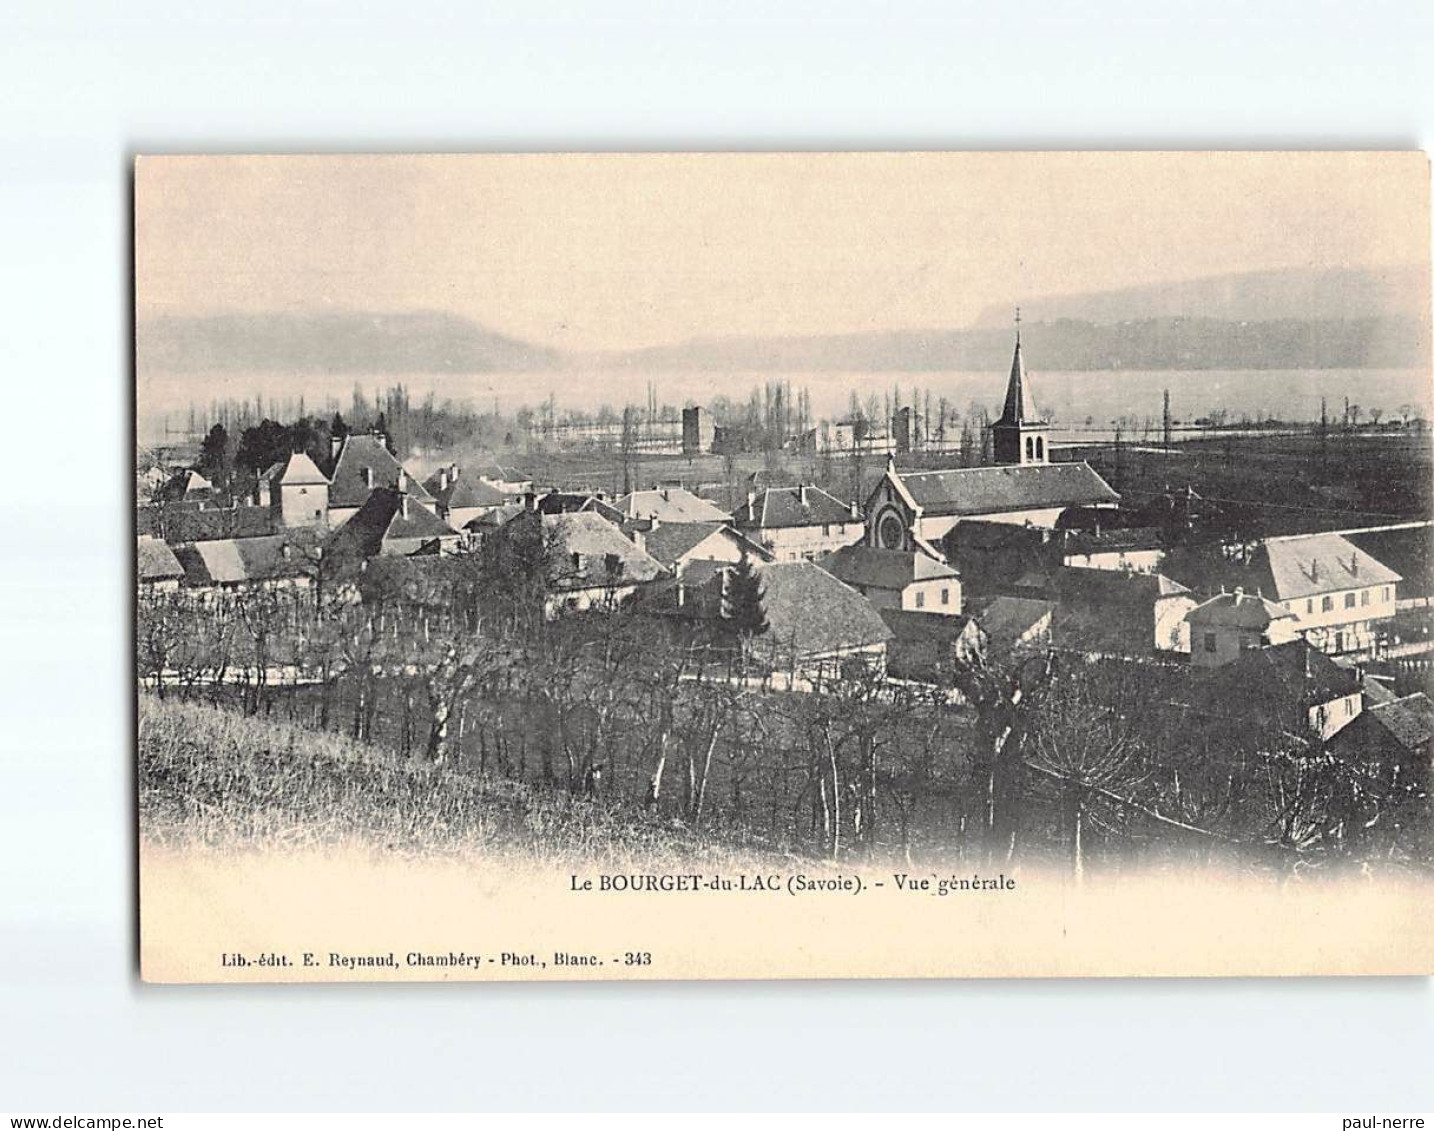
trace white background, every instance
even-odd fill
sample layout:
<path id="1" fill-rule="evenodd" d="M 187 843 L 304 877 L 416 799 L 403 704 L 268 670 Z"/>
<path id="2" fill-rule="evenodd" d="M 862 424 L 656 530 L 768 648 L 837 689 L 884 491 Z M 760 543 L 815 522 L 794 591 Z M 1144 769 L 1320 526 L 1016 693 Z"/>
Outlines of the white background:
<path id="1" fill-rule="evenodd" d="M 1434 126 L 1428 7 L 1363 3 L 897 4 L 578 4 L 201 2 L 11 0 L 0 18 L 0 704 L 0 1110 L 402 1110 L 549 1107 L 945 1106 L 957 1109 L 1434 1109 L 1434 1003 L 1427 980 L 384 987 L 142 988 L 134 975 L 128 640 L 129 379 L 128 162 L 135 151 L 1079 147 L 1422 147 Z"/>

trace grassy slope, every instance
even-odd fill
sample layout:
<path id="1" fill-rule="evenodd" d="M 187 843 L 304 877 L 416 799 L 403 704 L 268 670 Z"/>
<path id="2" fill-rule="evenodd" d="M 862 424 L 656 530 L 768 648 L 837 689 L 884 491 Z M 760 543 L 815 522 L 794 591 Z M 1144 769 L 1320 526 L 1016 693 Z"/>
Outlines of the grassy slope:
<path id="1" fill-rule="evenodd" d="M 150 843 L 293 850 L 359 844 L 389 853 L 502 857 L 538 863 L 577 861 L 664 867 L 740 867 L 762 855 L 761 845 L 720 840 L 632 808 L 613 808 L 518 782 L 435 769 L 410 763 L 344 737 L 192 703 L 163 701 L 146 692 L 139 697 L 138 783 L 142 833 Z"/>

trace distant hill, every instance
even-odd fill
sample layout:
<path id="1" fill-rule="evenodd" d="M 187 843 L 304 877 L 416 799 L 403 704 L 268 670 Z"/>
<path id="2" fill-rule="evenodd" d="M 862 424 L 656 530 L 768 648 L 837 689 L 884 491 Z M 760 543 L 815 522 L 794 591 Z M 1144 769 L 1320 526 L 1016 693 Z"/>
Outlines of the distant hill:
<path id="1" fill-rule="evenodd" d="M 1100 324 L 1164 318 L 1206 318 L 1237 322 L 1298 320 L 1343 321 L 1390 317 L 1419 319 L 1426 316 L 1429 302 L 1428 270 L 1416 264 L 1377 268 L 1313 270 L 1295 269 L 1224 275 L 1172 283 L 1070 295 L 1035 296 L 1018 300 L 1024 316 L 1034 321 L 1080 320 Z M 976 321 L 976 327 L 1003 327 L 1011 325 L 1012 305 L 990 305 Z"/>
<path id="2" fill-rule="evenodd" d="M 318 374 L 465 373 L 547 369 L 561 363 L 560 352 L 499 334 L 460 316 L 438 312 L 386 313 L 345 311 L 296 314 L 274 312 L 194 317 L 161 316 L 139 323 L 137 339 L 141 369 L 168 372 L 286 372 Z"/>
<path id="3" fill-rule="evenodd" d="M 1102 325 L 1082 320 L 1022 323 L 1022 336 L 1030 363 L 1044 370 L 1415 368 L 1430 366 L 1430 340 L 1422 322 L 1414 317 L 1373 317 L 1343 320 L 1232 321 L 1208 318 L 1162 317 Z M 799 337 L 697 339 L 676 345 L 603 355 L 600 364 L 638 369 L 662 369 L 794 372 L 989 371 L 1009 364 L 1013 330 L 1009 323 L 999 328 L 911 330 Z"/>

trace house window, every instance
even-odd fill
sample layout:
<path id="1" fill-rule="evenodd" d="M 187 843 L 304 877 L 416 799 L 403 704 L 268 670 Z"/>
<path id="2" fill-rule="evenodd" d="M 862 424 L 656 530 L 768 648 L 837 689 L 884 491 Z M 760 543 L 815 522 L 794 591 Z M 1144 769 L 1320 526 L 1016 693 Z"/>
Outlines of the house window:
<path id="1" fill-rule="evenodd" d="M 1383 592 L 1382 600 L 1386 602 L 1391 601 L 1391 591 L 1389 587 L 1384 587 Z"/>
<path id="2" fill-rule="evenodd" d="M 822 532 L 824 537 L 830 537 L 831 531 L 829 524 L 824 524 L 822 528 Z"/>
<path id="3" fill-rule="evenodd" d="M 918 591 L 915 598 L 916 608 L 923 608 L 925 604 L 925 595 L 924 591 Z"/>
<path id="4" fill-rule="evenodd" d="M 570 556 L 573 570 L 577 570 L 581 568 L 581 555 L 577 552 L 572 552 Z"/>
<path id="5" fill-rule="evenodd" d="M 1352 591 L 1345 594 L 1344 603 L 1344 607 L 1348 609 L 1356 607 L 1356 594 Z"/>
<path id="6" fill-rule="evenodd" d="M 1312 598 L 1307 600 L 1306 614 L 1312 614 L 1314 611 L 1314 603 Z"/>
<path id="7" fill-rule="evenodd" d="M 1208 653 L 1213 653 L 1217 651 L 1216 634 L 1212 632 L 1208 632 L 1204 634 L 1204 650 Z"/>
<path id="8" fill-rule="evenodd" d="M 1351 716 L 1353 713 L 1353 698 L 1347 698 L 1344 703 L 1346 716 Z"/>
<path id="9" fill-rule="evenodd" d="M 949 605 L 949 589 L 943 587 L 940 591 L 940 599 L 942 605 Z"/>
<path id="10" fill-rule="evenodd" d="M 1324 612 L 1332 611 L 1334 607 L 1333 596 L 1326 596 L 1322 598 L 1321 609 Z"/>
<path id="11" fill-rule="evenodd" d="M 1360 598 L 1361 606 L 1368 606 L 1370 602 L 1370 593 L 1367 589 L 1361 591 Z"/>

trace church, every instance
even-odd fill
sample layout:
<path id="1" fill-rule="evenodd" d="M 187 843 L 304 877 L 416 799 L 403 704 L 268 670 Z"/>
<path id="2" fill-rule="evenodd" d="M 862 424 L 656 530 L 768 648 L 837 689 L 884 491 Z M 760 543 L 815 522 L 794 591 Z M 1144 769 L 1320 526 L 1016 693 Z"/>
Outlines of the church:
<path id="1" fill-rule="evenodd" d="M 1052 530 L 1064 510 L 1074 507 L 1115 507 L 1120 497 L 1087 462 L 1050 463 L 1049 422 L 1040 416 L 1023 360 L 1018 324 L 1013 358 L 1002 414 L 991 427 L 994 466 L 899 472 L 890 457 L 885 472 L 866 502 L 866 544 L 873 549 L 922 552 L 941 557 L 935 548 L 953 527 L 967 518 Z"/>

